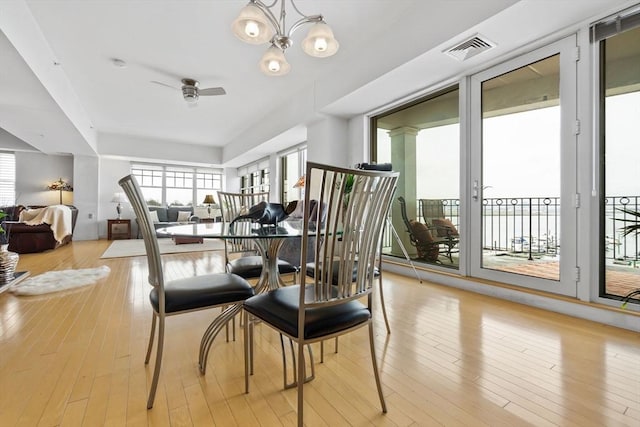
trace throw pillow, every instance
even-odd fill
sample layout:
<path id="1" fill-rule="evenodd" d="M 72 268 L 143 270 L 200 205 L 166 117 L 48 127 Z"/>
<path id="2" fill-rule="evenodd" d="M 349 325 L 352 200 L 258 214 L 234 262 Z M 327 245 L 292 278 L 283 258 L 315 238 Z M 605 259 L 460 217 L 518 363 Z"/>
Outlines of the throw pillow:
<path id="1" fill-rule="evenodd" d="M 157 223 L 159 222 L 158 215 L 156 211 L 150 211 L 150 214 L 152 222 Z"/>
<path id="2" fill-rule="evenodd" d="M 191 217 L 191 213 L 188 211 L 179 211 L 178 214 L 177 221 L 180 222 L 188 222 L 190 217 Z"/>
<path id="3" fill-rule="evenodd" d="M 430 243 L 434 240 L 432 235 L 430 231 L 426 225 L 415 220 L 411 220 L 410 223 L 412 229 L 412 233 L 418 242 L 422 244 Z"/>
<path id="4" fill-rule="evenodd" d="M 449 219 L 443 218 L 438 219 L 432 219 L 432 224 L 436 228 L 438 237 L 445 237 L 449 236 L 458 238 L 459 234 L 455 226 Z"/>
<path id="5" fill-rule="evenodd" d="M 433 261 L 437 262 L 439 254 L 439 245 L 435 243 L 432 234 L 426 225 L 415 220 L 411 220 L 410 223 L 411 229 L 411 233 L 417 241 L 415 244 L 419 259 L 420 258 L 429 261 Z"/>

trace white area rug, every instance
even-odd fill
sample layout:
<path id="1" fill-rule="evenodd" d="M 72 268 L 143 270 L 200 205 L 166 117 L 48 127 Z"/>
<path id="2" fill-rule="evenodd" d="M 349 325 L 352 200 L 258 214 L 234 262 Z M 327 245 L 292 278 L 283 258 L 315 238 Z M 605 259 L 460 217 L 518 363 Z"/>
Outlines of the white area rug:
<path id="1" fill-rule="evenodd" d="M 160 238 L 158 243 L 161 254 L 181 253 L 203 251 L 220 250 L 224 249 L 224 242 L 219 239 L 205 239 L 202 244 L 198 243 L 184 244 L 176 245 L 171 238 Z M 114 240 L 101 257 L 102 259 L 109 258 L 127 257 L 136 256 L 142 256 L 146 255 L 143 239 L 132 239 L 128 240 Z"/>
<path id="2" fill-rule="evenodd" d="M 87 269 L 52 271 L 28 278 L 9 289 L 12 294 L 25 296 L 39 295 L 73 289 L 93 284 L 109 275 L 110 271 L 109 267 L 102 266 L 97 268 Z"/>

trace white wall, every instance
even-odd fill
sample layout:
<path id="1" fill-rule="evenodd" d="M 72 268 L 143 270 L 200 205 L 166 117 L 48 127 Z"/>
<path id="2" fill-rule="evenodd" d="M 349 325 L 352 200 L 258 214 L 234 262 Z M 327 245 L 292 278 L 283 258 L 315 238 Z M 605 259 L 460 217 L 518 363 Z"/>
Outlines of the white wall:
<path id="1" fill-rule="evenodd" d="M 99 173 L 99 162 L 98 157 L 92 156 L 74 156 L 74 175 L 75 179 L 74 198 L 76 201 L 75 205 L 78 209 L 78 215 L 73 237 L 74 240 L 94 240 L 98 238 L 98 223 L 96 219 L 96 214 L 98 207 L 99 189 L 98 191 Z"/>
<path id="2" fill-rule="evenodd" d="M 108 158 L 100 158 L 99 165 L 100 174 L 98 190 L 99 198 L 97 201 L 98 210 L 97 211 L 98 236 L 103 239 L 107 237 L 107 219 L 116 219 L 117 215 L 116 208 L 117 204 L 110 201 L 113 197 L 114 193 L 124 191 L 118 184 L 119 179 L 131 173 L 131 169 L 130 162 L 126 160 L 119 160 Z M 135 223 L 135 216 L 130 204 L 122 204 L 122 212 L 121 217 L 124 219 L 131 219 L 132 227 L 132 235 L 135 236 L 137 231 Z"/>
<path id="3" fill-rule="evenodd" d="M 309 124 L 307 131 L 307 161 L 344 167 L 349 166 L 349 137 L 348 120 L 333 116 L 324 116 L 324 117 Z"/>
<path id="4" fill-rule="evenodd" d="M 75 186 L 73 171 L 74 160 L 72 156 L 50 155 L 34 152 L 16 152 L 16 204 L 29 205 L 50 205 L 59 203 L 59 192 L 47 190 L 47 186 L 60 178 Z M 74 192 L 62 192 L 62 204 L 74 204 Z"/>

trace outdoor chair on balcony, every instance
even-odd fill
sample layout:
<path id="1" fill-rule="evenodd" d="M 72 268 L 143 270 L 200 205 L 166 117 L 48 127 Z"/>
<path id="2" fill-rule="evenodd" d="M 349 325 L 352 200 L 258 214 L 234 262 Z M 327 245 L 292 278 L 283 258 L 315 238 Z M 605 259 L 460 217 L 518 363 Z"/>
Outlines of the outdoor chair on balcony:
<path id="1" fill-rule="evenodd" d="M 442 199 L 418 199 L 423 218 L 427 227 L 441 246 L 441 249 L 451 262 L 453 262 L 452 253 L 458 252 L 457 247 L 459 240 L 459 233 L 455 225 L 449 219 L 445 217 L 444 208 L 444 203 Z"/>
<path id="2" fill-rule="evenodd" d="M 439 262 L 440 242 L 433 235 L 426 225 L 416 220 L 409 220 L 407 215 L 405 198 L 401 196 L 398 199 L 400 205 L 402 217 L 410 237 L 411 244 L 416 248 L 418 254 L 418 258 L 431 262 Z"/>

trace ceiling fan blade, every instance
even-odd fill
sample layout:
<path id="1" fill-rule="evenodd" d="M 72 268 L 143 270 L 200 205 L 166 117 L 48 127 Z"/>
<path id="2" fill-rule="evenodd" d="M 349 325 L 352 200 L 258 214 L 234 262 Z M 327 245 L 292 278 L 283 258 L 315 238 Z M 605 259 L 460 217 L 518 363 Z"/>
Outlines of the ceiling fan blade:
<path id="1" fill-rule="evenodd" d="M 199 89 L 198 92 L 200 96 L 210 96 L 221 95 L 225 95 L 226 93 L 225 89 L 221 87 L 211 87 L 213 88 L 209 88 Z"/>
<path id="2" fill-rule="evenodd" d="M 150 83 L 152 83 L 163 86 L 173 89 L 177 90 L 181 90 L 178 88 L 165 83 L 158 81 L 150 81 Z"/>

